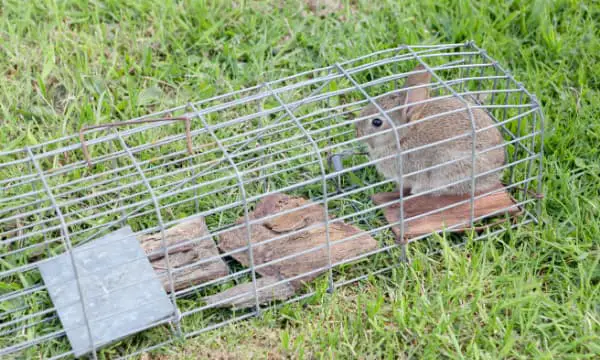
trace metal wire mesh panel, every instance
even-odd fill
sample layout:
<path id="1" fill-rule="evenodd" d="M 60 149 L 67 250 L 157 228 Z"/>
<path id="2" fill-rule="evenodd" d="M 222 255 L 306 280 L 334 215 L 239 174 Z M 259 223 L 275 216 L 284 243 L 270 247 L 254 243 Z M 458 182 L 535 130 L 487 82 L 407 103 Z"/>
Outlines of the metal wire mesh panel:
<path id="1" fill-rule="evenodd" d="M 75 135 L 28 148 L 0 153 L 0 170 L 9 176 L 0 179 L 0 354 L 19 357 L 40 354 L 46 358 L 73 358 L 74 352 L 38 267 L 63 254 L 74 259 L 75 250 L 129 225 L 138 241 L 153 235 L 158 245 L 142 257 L 163 262 L 155 269 L 173 308 L 170 316 L 145 325 L 117 344 L 90 344 L 93 357 L 103 350 L 116 357 L 126 357 L 259 314 L 263 308 L 298 301 L 394 268 L 407 244 L 423 239 L 436 251 L 433 230 L 405 240 L 412 216 L 404 204 L 416 195 L 399 192 L 393 203 L 398 205 L 398 222 L 390 222 L 384 215 L 384 206 L 372 202 L 372 195 L 403 188 L 408 178 L 428 169 L 384 178 L 373 166 L 389 159 L 402 160 L 405 153 L 417 153 L 434 144 L 406 150 L 399 137 L 389 146 L 397 148 L 385 159 L 375 159 L 365 153 L 365 134 L 356 135 L 361 109 L 374 104 L 378 110 L 367 117 L 391 122 L 390 133 L 401 133 L 406 126 L 393 125 L 390 110 L 378 105 L 385 96 L 408 91 L 402 85 L 418 65 L 432 78 L 426 85 L 433 99 L 455 98 L 463 105 L 455 111 L 486 112 L 505 141 L 496 147 L 505 152 L 505 162 L 496 169 L 520 213 L 518 218 L 490 226 L 475 235 L 478 240 L 537 220 L 540 207 L 543 116 L 536 98 L 481 49 L 471 42 L 464 44 L 405 46 L 383 51 L 151 115 L 117 127 L 90 129 L 81 138 Z M 477 216 L 475 202 L 482 196 L 473 185 L 462 203 L 469 210 L 463 220 L 449 227 L 480 226 L 488 215 Z M 212 254 L 179 264 L 173 249 L 189 246 L 208 240 Z M 202 217 L 205 229 L 175 245 L 169 243 L 171 230 Z M 93 319 L 87 311 L 95 300 L 86 293 L 76 266 L 72 266 L 82 303 L 84 330 L 93 335 Z M 187 283 L 180 278 L 192 268 L 219 263 L 223 270 L 215 277 Z M 278 252 L 280 244 L 293 239 L 318 238 L 322 239 L 309 247 Z M 252 302 L 238 310 L 220 306 L 236 298 L 220 295 L 238 285 L 246 286 L 236 296 L 238 300 Z M 272 231 L 277 226 L 290 226 L 284 233 L 256 240 L 262 226 L 268 223 Z M 464 159 L 451 160 L 473 163 L 489 149 L 478 149 L 473 141 Z M 307 264 L 305 272 L 289 271 L 284 267 L 296 258 Z M 139 124 L 140 120 L 160 119 L 166 116 L 187 120 Z M 299 199 L 295 206 L 279 208 L 268 201 L 286 202 L 288 198 Z M 306 211 L 308 222 L 300 225 L 281 221 L 302 218 L 297 211 Z M 458 137 L 475 139 L 485 129 L 474 128 Z M 264 303 L 260 295 L 279 290 L 280 298 Z M 464 181 L 475 185 L 481 175 L 473 172 Z M 444 210 L 439 208 L 413 217 L 413 221 Z M 357 253 L 352 248 L 358 244 L 376 244 Z M 115 288 L 103 294 L 108 297 L 125 289 Z M 453 236 L 457 244 L 465 241 L 465 234 Z M 237 246 L 225 244 L 234 233 Z M 273 281 L 266 281 L 275 268 L 278 272 Z M 284 298 L 285 285 L 294 290 Z M 103 320 L 120 314 L 103 313 Z M 449 115 L 430 115 L 432 121 Z M 400 111 L 409 104 L 397 104 Z"/>

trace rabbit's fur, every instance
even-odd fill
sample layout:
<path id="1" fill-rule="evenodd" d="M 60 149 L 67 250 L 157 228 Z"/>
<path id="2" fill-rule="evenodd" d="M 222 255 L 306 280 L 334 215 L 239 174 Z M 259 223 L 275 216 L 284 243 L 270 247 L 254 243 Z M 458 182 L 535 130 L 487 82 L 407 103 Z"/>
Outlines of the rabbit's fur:
<path id="1" fill-rule="evenodd" d="M 421 104 L 411 105 L 409 104 L 429 99 L 429 87 L 422 87 L 390 94 L 376 100 L 379 106 L 385 110 L 405 104 L 409 105 L 388 114 L 396 126 L 407 125 L 398 129 L 401 148 L 405 151 L 463 134 L 468 134 L 461 138 L 408 153 L 403 156 L 403 173 L 407 174 L 460 158 L 466 159 L 404 178 L 404 191 L 415 194 L 439 188 L 431 195 L 455 195 L 470 194 L 471 188 L 472 122 L 464 103 L 456 97 L 435 100 Z M 505 161 L 505 153 L 502 146 L 479 154 L 483 150 L 502 144 L 503 138 L 497 127 L 491 127 L 476 134 L 476 148 L 475 175 L 502 167 Z M 399 153 L 393 130 L 363 140 L 368 146 L 369 157 L 373 160 Z M 356 133 L 358 138 L 391 129 L 389 122 L 382 116 L 360 120 L 356 124 Z M 476 178 L 476 193 L 489 191 L 500 183 L 501 170 Z M 397 156 L 376 163 L 377 170 L 387 178 L 398 178 L 400 167 Z M 429 84 L 431 76 L 420 64 L 415 70 L 420 72 L 408 76 L 405 87 Z M 480 130 L 495 123 L 483 109 L 471 109 L 476 128 Z M 359 117 L 380 113 L 372 103 L 361 110 Z M 379 118 L 383 125 L 376 127 L 373 122 L 374 118 Z M 434 115 L 458 109 L 454 114 Z M 435 116 L 416 124 L 411 123 L 430 116 Z M 454 185 L 444 186 L 460 180 L 464 180 Z"/>

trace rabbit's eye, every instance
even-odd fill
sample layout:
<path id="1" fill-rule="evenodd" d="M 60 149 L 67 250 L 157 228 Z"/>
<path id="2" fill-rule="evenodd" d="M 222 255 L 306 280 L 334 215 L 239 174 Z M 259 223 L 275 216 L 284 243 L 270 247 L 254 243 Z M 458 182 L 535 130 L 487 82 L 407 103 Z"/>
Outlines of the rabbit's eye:
<path id="1" fill-rule="evenodd" d="M 380 127 L 383 123 L 383 121 L 382 120 L 378 118 L 374 118 L 372 121 L 372 125 L 376 127 Z"/>

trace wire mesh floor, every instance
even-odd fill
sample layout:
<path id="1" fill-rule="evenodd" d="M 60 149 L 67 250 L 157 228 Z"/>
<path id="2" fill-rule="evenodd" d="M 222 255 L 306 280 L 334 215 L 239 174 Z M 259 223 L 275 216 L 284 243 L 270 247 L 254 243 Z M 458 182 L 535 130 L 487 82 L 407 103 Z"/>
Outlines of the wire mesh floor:
<path id="1" fill-rule="evenodd" d="M 405 46 L 372 53 L 365 56 L 153 114 L 113 127 L 88 129 L 80 138 L 77 134 L 27 148 L 0 152 L 0 355 L 17 357 L 74 358 L 74 353 L 38 267 L 63 253 L 72 256 L 74 249 L 129 225 L 138 239 L 157 233 L 161 244 L 154 253 L 163 255 L 165 270 L 159 273 L 173 307 L 173 315 L 131 332 L 140 335 L 124 339 L 131 345 L 108 345 L 111 354 L 126 358 L 259 314 L 265 308 L 306 299 L 325 288 L 330 291 L 373 275 L 382 274 L 399 265 L 400 249 L 391 228 L 411 220 L 403 217 L 396 225 L 386 222 L 381 207 L 371 201 L 372 194 L 393 190 L 399 183 L 394 179 L 384 179 L 373 168 L 380 159 L 369 159 L 355 129 L 358 111 L 388 94 L 401 91 L 401 82 L 421 63 L 433 77 L 428 86 L 435 98 L 454 97 L 464 101 L 465 109 L 483 109 L 503 135 L 506 160 L 501 168 L 504 183 L 523 213 L 514 222 L 497 225 L 475 235 L 476 240 L 498 235 L 510 228 L 537 222 L 540 209 L 543 116 L 538 101 L 512 75 L 472 42 L 457 44 Z M 259 304 L 257 292 L 308 276 L 304 273 L 260 288 L 261 269 L 284 260 L 278 259 L 255 265 L 253 255 L 262 244 L 251 243 L 251 228 L 277 215 L 252 220 L 252 212 L 266 197 L 282 193 L 307 199 L 322 209 L 327 243 L 289 256 L 286 260 L 326 249 L 327 263 L 315 280 L 307 283 L 290 298 L 268 305 Z M 238 229 L 248 234 L 248 244 L 236 250 L 218 252 L 211 258 L 199 258 L 179 268 L 171 265 L 175 259 L 165 241 L 165 231 L 200 216 L 205 220 L 206 232 L 201 238 L 190 238 L 177 247 L 206 239 L 218 244 L 223 235 Z M 377 242 L 376 249 L 336 262 L 331 253 L 330 227 L 342 222 L 363 231 Z M 223 276 L 187 286 L 175 286 L 184 269 L 217 260 L 226 262 L 228 271 Z M 224 309 L 206 299 L 237 284 L 247 284 L 254 306 L 240 310 Z M 436 251 L 434 238 L 429 233 L 410 239 L 411 243 L 424 239 Z M 107 347 L 91 346 L 93 359 Z M 166 117 L 186 120 L 139 123 Z M 244 266 L 235 255 L 244 252 L 249 266 Z M 481 222 L 472 216 L 456 226 Z M 468 236 L 455 235 L 456 245 L 462 244 Z M 308 230 L 301 228 L 285 235 L 298 234 Z M 283 237 L 268 239 L 272 246 Z M 102 317 L 120 316 L 109 312 Z M 401 193 L 397 203 L 405 201 Z"/>

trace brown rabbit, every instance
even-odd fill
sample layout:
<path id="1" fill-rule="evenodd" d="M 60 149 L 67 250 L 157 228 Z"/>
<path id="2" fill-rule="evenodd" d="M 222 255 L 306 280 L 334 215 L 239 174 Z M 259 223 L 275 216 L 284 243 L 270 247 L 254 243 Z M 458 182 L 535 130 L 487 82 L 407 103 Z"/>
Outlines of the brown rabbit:
<path id="1" fill-rule="evenodd" d="M 410 124 L 397 130 L 403 151 L 423 146 L 464 134 L 469 134 L 461 138 L 411 152 L 403 155 L 403 173 L 408 174 L 456 159 L 465 157 L 465 159 L 416 174 L 404 178 L 404 193 L 416 194 L 438 188 L 431 195 L 462 195 L 471 193 L 472 141 L 471 135 L 472 123 L 464 102 L 455 97 L 436 100 L 414 105 L 409 104 L 429 99 L 429 87 L 423 87 L 388 95 L 376 100 L 379 106 L 385 110 L 405 104 L 410 105 L 390 113 L 389 116 L 396 126 Z M 480 154 L 483 150 L 502 144 L 503 138 L 497 127 L 492 127 L 476 134 L 476 148 L 475 175 L 501 167 L 505 161 L 505 154 L 503 146 Z M 392 130 L 386 133 L 374 136 L 363 140 L 368 146 L 369 157 L 373 160 L 397 153 L 397 142 Z M 356 133 L 359 138 L 393 128 L 382 115 L 361 120 L 356 123 Z M 501 170 L 476 178 L 476 193 L 482 193 L 488 191 L 500 183 Z M 397 178 L 400 166 L 396 156 L 376 163 L 377 169 L 387 178 Z M 413 70 L 421 72 L 408 76 L 405 87 L 429 84 L 432 75 L 420 65 Z M 494 121 L 481 108 L 471 109 L 476 128 L 480 129 L 493 125 Z M 358 116 L 362 117 L 379 113 L 374 104 L 368 104 Z M 442 115 L 411 125 L 410 123 L 431 116 L 453 110 L 460 110 L 454 113 Z M 444 186 L 460 180 L 465 180 L 454 185 Z"/>

